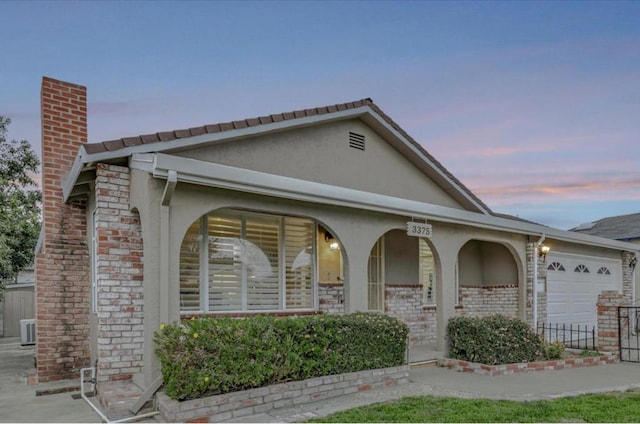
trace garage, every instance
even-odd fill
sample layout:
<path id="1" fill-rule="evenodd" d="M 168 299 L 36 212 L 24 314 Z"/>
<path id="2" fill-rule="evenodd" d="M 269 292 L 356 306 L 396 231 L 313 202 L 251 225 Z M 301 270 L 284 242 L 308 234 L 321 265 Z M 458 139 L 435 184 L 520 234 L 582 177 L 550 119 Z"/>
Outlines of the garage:
<path id="1" fill-rule="evenodd" d="M 548 298 L 547 311 L 547 323 L 574 324 L 597 326 L 597 311 L 596 307 L 597 297 L 603 290 L 613 290 L 622 291 L 622 284 L 621 275 L 622 269 L 621 260 L 594 257 L 556 252 L 547 256 L 547 294 Z"/>

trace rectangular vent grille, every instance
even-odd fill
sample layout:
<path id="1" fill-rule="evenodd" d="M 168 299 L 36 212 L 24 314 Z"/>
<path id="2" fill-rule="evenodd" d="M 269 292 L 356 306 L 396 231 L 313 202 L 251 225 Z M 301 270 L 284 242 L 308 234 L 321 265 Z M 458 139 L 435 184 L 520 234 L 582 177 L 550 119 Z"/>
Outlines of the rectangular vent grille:
<path id="1" fill-rule="evenodd" d="M 358 133 L 349 132 L 349 147 L 363 151 L 365 150 L 365 137 L 364 135 L 356 134 Z"/>

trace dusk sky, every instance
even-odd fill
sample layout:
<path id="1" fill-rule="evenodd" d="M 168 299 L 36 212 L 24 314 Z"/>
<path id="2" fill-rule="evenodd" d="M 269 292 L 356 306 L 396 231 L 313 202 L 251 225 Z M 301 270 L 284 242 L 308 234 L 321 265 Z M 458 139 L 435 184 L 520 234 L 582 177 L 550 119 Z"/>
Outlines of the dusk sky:
<path id="1" fill-rule="evenodd" d="M 0 3 L 0 115 L 11 118 L 9 139 L 28 139 L 40 153 L 40 117 L 39 94 L 42 75 L 87 86 L 89 101 L 89 142 L 94 142 L 370 98 L 496 212 L 506 213 L 563 229 L 608 216 L 640 212 L 640 2 L 233 2 L 4 2 Z"/>

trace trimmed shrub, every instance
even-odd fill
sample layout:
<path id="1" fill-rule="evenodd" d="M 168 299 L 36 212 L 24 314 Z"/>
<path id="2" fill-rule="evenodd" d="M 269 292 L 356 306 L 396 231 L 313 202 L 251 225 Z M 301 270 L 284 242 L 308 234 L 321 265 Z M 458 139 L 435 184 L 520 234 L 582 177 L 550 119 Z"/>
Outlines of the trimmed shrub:
<path id="1" fill-rule="evenodd" d="M 546 346 L 546 358 L 550 360 L 556 359 L 560 359 L 564 356 L 565 347 L 562 342 L 558 341 L 551 343 Z"/>
<path id="2" fill-rule="evenodd" d="M 404 363 L 408 327 L 398 319 L 375 313 L 357 313 L 348 315 L 321 315 L 300 317 L 278 318 L 270 316 L 254 316 L 240 319 L 226 318 L 205 318 L 193 319 L 171 325 L 163 325 L 153 338 L 157 345 L 156 353 L 160 359 L 166 394 L 177 400 L 193 399 L 216 393 L 225 393 L 289 381 L 356 371 L 397 366 Z"/>
<path id="3" fill-rule="evenodd" d="M 452 317 L 448 323 L 448 331 L 450 347 L 449 355 L 451 358 L 490 365 L 495 365 L 524 362 L 530 362 L 542 359 L 545 352 L 543 340 L 522 320 L 495 314 L 487 317 Z"/>

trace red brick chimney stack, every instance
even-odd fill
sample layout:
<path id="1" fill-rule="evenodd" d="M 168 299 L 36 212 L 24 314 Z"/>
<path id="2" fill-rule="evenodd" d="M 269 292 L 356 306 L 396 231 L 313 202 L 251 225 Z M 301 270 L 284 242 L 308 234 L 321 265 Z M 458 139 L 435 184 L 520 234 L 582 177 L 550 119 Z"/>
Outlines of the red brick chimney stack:
<path id="1" fill-rule="evenodd" d="M 37 383 L 73 378 L 78 376 L 76 368 L 90 365 L 89 341 L 90 279 L 88 245 L 86 235 L 86 201 L 64 203 L 61 185 L 67 176 L 81 145 L 87 142 L 87 108 L 86 87 L 43 77 L 41 94 L 43 222 L 43 235 L 41 251 L 36 256 L 36 350 L 37 380 L 30 382 Z"/>

